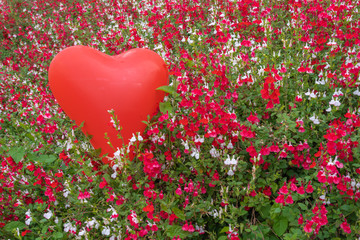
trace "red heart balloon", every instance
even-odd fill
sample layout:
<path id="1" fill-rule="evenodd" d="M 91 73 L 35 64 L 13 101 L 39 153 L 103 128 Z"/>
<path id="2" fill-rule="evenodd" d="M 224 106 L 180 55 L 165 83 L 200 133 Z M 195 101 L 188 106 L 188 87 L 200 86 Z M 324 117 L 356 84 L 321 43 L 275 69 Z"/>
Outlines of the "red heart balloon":
<path id="1" fill-rule="evenodd" d="M 116 56 L 110 56 L 86 46 L 74 46 L 65 49 L 55 56 L 50 65 L 48 73 L 50 88 L 58 102 L 67 115 L 79 125 L 84 122 L 82 130 L 84 133 L 92 136 L 91 143 L 95 149 L 101 149 L 101 155 L 106 154 L 113 156 L 114 150 L 108 144 L 104 137 L 106 132 L 115 148 L 123 146 L 123 142 L 117 136 L 118 132 L 114 128 L 110 122 L 111 116 L 107 111 L 113 109 L 122 127 L 121 134 L 124 140 L 124 144 L 128 143 L 133 134 L 137 132 L 143 133 L 147 126 L 141 121 L 146 121 L 148 115 L 152 116 L 157 112 L 159 104 L 164 99 L 165 93 L 155 89 L 161 86 L 168 85 L 168 71 L 165 63 L 159 55 L 149 49 L 133 49 Z M 110 162 L 103 158 L 104 163 Z"/>

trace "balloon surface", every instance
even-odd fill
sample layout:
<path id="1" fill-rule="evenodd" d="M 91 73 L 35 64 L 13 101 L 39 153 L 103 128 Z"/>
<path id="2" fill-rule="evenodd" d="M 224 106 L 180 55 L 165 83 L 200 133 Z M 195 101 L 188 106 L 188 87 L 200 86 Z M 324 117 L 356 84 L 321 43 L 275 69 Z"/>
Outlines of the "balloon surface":
<path id="1" fill-rule="evenodd" d="M 82 130 L 85 134 L 92 136 L 91 143 L 95 149 L 101 149 L 101 155 L 107 154 L 112 157 L 115 150 L 108 145 L 108 141 L 104 138 L 106 132 L 111 141 L 112 145 L 116 148 L 128 143 L 133 134 L 137 132 L 143 133 L 147 126 L 141 121 L 146 121 L 148 115 L 152 116 L 157 112 L 159 104 L 164 99 L 165 93 L 155 89 L 161 86 L 168 85 L 168 72 L 165 62 L 157 53 L 147 49 L 133 49 L 116 56 L 110 56 L 86 46 L 74 46 L 65 49 L 55 56 L 50 65 L 48 73 L 50 88 L 54 96 L 66 114 L 79 125 L 84 122 Z M 111 123 L 111 116 L 108 111 L 113 109 L 119 121 L 122 128 L 121 132 L 124 142 L 117 137 L 118 133 Z M 103 163 L 110 163 L 107 159 L 103 157 Z"/>

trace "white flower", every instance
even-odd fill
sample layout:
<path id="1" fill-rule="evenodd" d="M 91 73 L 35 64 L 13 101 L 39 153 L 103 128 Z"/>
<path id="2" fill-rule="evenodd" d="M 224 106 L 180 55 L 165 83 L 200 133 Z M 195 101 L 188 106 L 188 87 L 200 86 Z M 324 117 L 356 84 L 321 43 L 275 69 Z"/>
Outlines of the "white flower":
<path id="1" fill-rule="evenodd" d="M 308 88 L 308 92 L 305 93 L 305 95 L 309 96 L 309 100 L 312 98 L 316 98 L 317 96 L 314 91 L 313 89 L 310 93 L 310 91 Z"/>
<path id="2" fill-rule="evenodd" d="M 320 123 L 319 119 L 315 116 L 315 114 L 309 119 L 315 124 L 319 124 Z"/>
<path id="3" fill-rule="evenodd" d="M 233 176 L 234 174 L 233 170 L 231 169 L 226 173 L 230 176 Z"/>
<path id="4" fill-rule="evenodd" d="M 237 159 L 235 159 L 234 155 L 231 160 L 230 164 L 235 165 L 237 165 L 238 162 Z"/>
<path id="5" fill-rule="evenodd" d="M 198 161 L 199 157 L 199 153 L 200 154 L 198 149 L 194 148 L 192 148 L 192 150 L 191 157 L 195 157 Z"/>
<path id="6" fill-rule="evenodd" d="M 120 160 L 120 156 L 121 152 L 119 148 L 118 147 L 116 152 L 114 152 L 114 158 L 118 159 L 119 160 Z"/>
<path id="7" fill-rule="evenodd" d="M 119 164 L 114 164 L 112 167 L 113 171 L 116 171 L 119 166 Z"/>
<path id="8" fill-rule="evenodd" d="M 200 136 L 199 136 L 195 138 L 194 142 L 197 143 L 203 143 L 204 142 L 204 138 Z"/>
<path id="9" fill-rule="evenodd" d="M 69 222 L 68 222 L 64 224 L 64 232 L 69 232 L 70 229 L 72 229 L 72 224 Z"/>
<path id="10" fill-rule="evenodd" d="M 229 156 L 228 154 L 227 158 L 224 163 L 226 165 L 230 165 L 231 163 L 231 161 Z"/>
<path id="11" fill-rule="evenodd" d="M 83 229 L 79 232 L 79 236 L 81 236 L 85 234 L 86 233 L 85 228 L 81 228 Z"/>
<path id="12" fill-rule="evenodd" d="M 110 235 L 110 229 L 108 226 L 106 227 L 102 230 L 102 234 L 107 236 Z"/>
<path id="13" fill-rule="evenodd" d="M 68 189 L 65 189 L 63 192 L 63 196 L 66 197 L 67 197 L 70 192 Z"/>
<path id="14" fill-rule="evenodd" d="M 53 214 L 50 210 L 49 208 L 48 211 L 48 212 L 43 215 L 46 219 L 50 219 L 51 218 Z"/>
<path id="15" fill-rule="evenodd" d="M 360 92 L 358 87 L 356 90 L 356 91 L 353 92 L 354 95 L 359 96 L 360 96 Z"/>
<path id="16" fill-rule="evenodd" d="M 339 90 L 335 91 L 333 95 L 336 95 L 343 96 L 343 94 L 340 88 Z"/>
<path id="17" fill-rule="evenodd" d="M 264 73 L 264 69 L 262 68 L 261 67 L 258 71 L 258 75 L 262 76 Z"/>
<path id="18" fill-rule="evenodd" d="M 30 209 L 28 209 L 28 211 L 24 214 L 26 214 L 27 220 L 25 222 L 26 225 L 30 225 L 30 224 L 32 220 L 31 213 Z"/>
<path id="19" fill-rule="evenodd" d="M 227 149 L 233 149 L 233 143 L 232 145 L 231 140 L 227 146 Z"/>
<path id="20" fill-rule="evenodd" d="M 324 79 L 320 79 L 322 80 L 315 80 L 315 84 L 325 85 L 326 83 Z"/>
<path id="21" fill-rule="evenodd" d="M 184 146 L 185 150 L 189 150 L 189 146 L 187 140 L 186 142 L 182 140 L 182 145 Z"/>
<path id="22" fill-rule="evenodd" d="M 334 104 L 334 106 L 336 106 L 337 107 L 341 105 L 341 104 L 337 99 Z"/>
<path id="23" fill-rule="evenodd" d="M 136 142 L 136 138 L 133 132 L 132 137 L 130 140 L 130 143 L 132 143 Z"/>
<path id="24" fill-rule="evenodd" d="M 92 228 L 96 222 L 97 222 L 95 218 L 91 219 L 93 220 L 87 221 L 86 222 L 86 227 L 88 228 Z"/>
<path id="25" fill-rule="evenodd" d="M 212 148 L 210 151 L 210 155 L 214 158 L 216 158 L 220 157 L 220 154 L 217 149 L 213 148 L 215 147 L 213 145 Z"/>
<path id="26" fill-rule="evenodd" d="M 335 101 L 333 97 L 332 99 L 329 103 L 330 105 L 339 106 L 342 104 L 337 100 L 339 99 L 335 99 Z"/>
<path id="27" fill-rule="evenodd" d="M 138 133 L 138 141 L 143 141 L 143 137 L 141 136 L 139 132 Z"/>

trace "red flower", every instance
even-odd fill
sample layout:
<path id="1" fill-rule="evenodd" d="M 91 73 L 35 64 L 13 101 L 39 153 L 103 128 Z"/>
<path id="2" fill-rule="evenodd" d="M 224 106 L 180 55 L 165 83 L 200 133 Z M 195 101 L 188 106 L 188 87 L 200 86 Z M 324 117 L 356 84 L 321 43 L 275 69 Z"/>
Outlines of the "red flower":
<path id="1" fill-rule="evenodd" d="M 345 220 L 340 226 L 343 230 L 344 232 L 350 234 L 351 233 L 351 229 L 349 224 L 347 223 L 346 218 Z"/>
<path id="2" fill-rule="evenodd" d="M 311 184 L 309 182 L 309 184 L 306 189 L 307 194 L 308 193 L 312 193 L 314 189 L 313 188 Z"/>
<path id="3" fill-rule="evenodd" d="M 283 205 L 284 201 L 284 195 L 282 195 L 280 194 L 275 200 L 276 203 L 282 203 Z"/>
<path id="4" fill-rule="evenodd" d="M 305 194 L 304 187 L 302 186 L 298 188 L 297 189 L 297 193 L 303 195 L 301 194 Z"/>
<path id="5" fill-rule="evenodd" d="M 338 136 L 334 133 L 329 133 L 325 135 L 324 134 L 324 138 L 328 140 L 328 141 L 332 141 L 332 142 L 337 140 L 338 138 Z"/>
<path id="6" fill-rule="evenodd" d="M 259 123 L 259 120 L 256 113 L 255 116 L 251 113 L 249 117 L 246 119 L 253 124 L 255 124 Z"/>
<path id="7" fill-rule="evenodd" d="M 304 231 L 308 233 L 312 232 L 313 228 L 312 230 L 312 226 L 314 222 L 312 221 L 307 221 L 307 223 L 304 227 Z"/>
<path id="8" fill-rule="evenodd" d="M 144 212 L 153 212 L 154 210 L 154 206 L 151 204 L 150 204 L 145 207 L 143 209 Z"/>
<path id="9" fill-rule="evenodd" d="M 99 185 L 99 186 L 101 189 L 108 185 L 107 181 L 106 181 L 104 177 L 103 180 Z"/>
<path id="10" fill-rule="evenodd" d="M 180 196 L 181 194 L 182 196 L 182 191 L 180 185 L 179 185 L 175 192 L 176 194 Z"/>
<path id="11" fill-rule="evenodd" d="M 28 233 L 33 232 L 30 230 L 25 230 L 20 234 L 23 236 L 24 236 Z"/>
<path id="12" fill-rule="evenodd" d="M 300 216 L 298 219 L 298 224 L 301 225 L 303 224 L 303 217 L 301 213 Z"/>
<path id="13" fill-rule="evenodd" d="M 283 186 L 280 188 L 279 193 L 284 194 L 284 195 L 288 193 L 288 191 L 287 186 L 286 181 Z"/>
<path id="14" fill-rule="evenodd" d="M 286 203 L 291 204 L 295 203 L 294 202 L 293 199 L 291 195 L 288 195 L 287 199 L 286 197 Z"/>

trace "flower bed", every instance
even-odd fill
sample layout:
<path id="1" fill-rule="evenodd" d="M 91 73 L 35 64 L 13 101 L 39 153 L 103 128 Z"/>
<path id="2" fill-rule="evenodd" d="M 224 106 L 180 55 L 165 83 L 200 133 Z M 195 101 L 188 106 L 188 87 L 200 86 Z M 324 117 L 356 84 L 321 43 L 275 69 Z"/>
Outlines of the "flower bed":
<path id="1" fill-rule="evenodd" d="M 0 1 L 1 20 L 0 121 L 0 235 L 12 239 L 196 239 L 352 239 L 360 237 L 360 149 L 359 145 L 360 131 L 360 76 L 359 1 L 266 1 L 184 1 L 101 1 L 97 0 L 29 1 Z M 166 61 L 170 74 L 170 86 L 161 88 L 168 93 L 157 115 L 151 120 L 145 133 L 135 134 L 128 146 L 115 148 L 115 166 L 103 165 L 98 155 L 80 129 L 67 118 L 54 99 L 48 87 L 47 72 L 51 59 L 65 47 L 82 44 L 112 55 L 137 47 L 153 49 Z M 128 157 L 129 151 L 135 156 L 131 162 Z"/>

